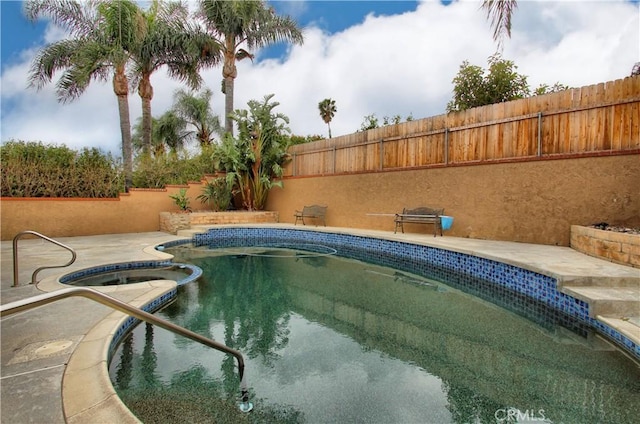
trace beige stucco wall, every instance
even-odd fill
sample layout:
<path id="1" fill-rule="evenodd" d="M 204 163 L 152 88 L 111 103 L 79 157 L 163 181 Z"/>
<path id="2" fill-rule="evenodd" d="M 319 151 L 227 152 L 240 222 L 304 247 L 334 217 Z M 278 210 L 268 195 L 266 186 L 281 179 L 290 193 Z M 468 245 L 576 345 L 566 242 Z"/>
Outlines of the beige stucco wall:
<path id="1" fill-rule="evenodd" d="M 1 198 L 0 205 L 1 240 L 11 240 L 19 231 L 30 230 L 39 232 L 50 237 L 61 237 L 89 235 L 159 231 L 159 213 L 163 211 L 178 211 L 178 208 L 169 196 L 178 193 L 181 188 L 187 188 L 187 195 L 191 200 L 190 205 L 194 211 L 208 208 L 195 198 L 202 193 L 202 183 L 193 183 L 186 186 L 170 186 L 165 189 L 154 190 L 144 189 L 133 189 L 127 194 L 123 194 L 117 199 L 75 199 L 69 198 L 59 199 L 38 198 L 32 199 L 10 198 Z"/>
<path id="2" fill-rule="evenodd" d="M 506 240 L 556 245 L 569 246 L 571 224 L 586 225 L 604 221 L 614 224 L 640 226 L 640 154 L 479 165 L 337 176 L 290 178 L 284 180 L 284 189 L 275 189 L 270 193 L 267 209 L 279 211 L 280 222 L 294 222 L 293 213 L 304 205 L 327 204 L 327 226 L 364 228 L 394 231 L 393 216 L 377 216 L 372 214 L 392 214 L 406 207 L 429 206 L 445 208 L 445 214 L 454 217 L 453 228 L 444 235 L 485 239 Z M 404 231 L 430 233 L 432 226 L 406 226 Z"/>
<path id="3" fill-rule="evenodd" d="M 270 193 L 267 209 L 278 212 L 280 222 L 294 223 L 294 210 L 310 204 L 328 204 L 326 225 L 394 231 L 393 217 L 373 214 L 394 214 L 404 207 L 433 206 L 445 208 L 445 214 L 454 217 L 453 228 L 444 235 L 569 246 L 571 225 L 587 225 L 603 221 L 617 225 L 640 226 L 640 154 L 594 157 L 480 165 L 336 176 L 292 178 L 285 179 L 283 189 L 275 188 Z M 1 199 L 0 205 L 1 239 L 10 241 L 19 231 L 34 230 L 51 237 L 159 231 L 159 213 L 165 211 L 178 211 L 170 195 L 178 192 L 181 187 L 172 186 L 160 191 L 134 190 L 129 194 L 110 200 L 80 199 Z M 201 192 L 201 184 L 191 184 L 188 193 L 194 211 L 207 208 L 195 199 Z M 432 227 L 406 224 L 406 232 L 431 233 Z"/>

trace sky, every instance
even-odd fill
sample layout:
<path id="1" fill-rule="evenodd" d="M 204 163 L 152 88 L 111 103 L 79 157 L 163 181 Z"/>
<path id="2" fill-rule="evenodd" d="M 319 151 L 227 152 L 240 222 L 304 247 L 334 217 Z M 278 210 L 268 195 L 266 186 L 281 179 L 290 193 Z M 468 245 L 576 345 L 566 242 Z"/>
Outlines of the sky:
<path id="1" fill-rule="evenodd" d="M 374 114 L 380 121 L 386 116 L 417 119 L 442 114 L 452 97 L 453 80 L 463 60 L 487 68 L 487 58 L 497 51 L 490 26 L 480 8 L 480 1 L 292 1 L 270 1 L 279 14 L 288 14 L 303 28 L 305 41 L 302 46 L 279 45 L 256 52 L 256 60 L 238 62 L 238 76 L 235 83 L 235 108 L 245 108 L 249 99 L 261 100 L 270 93 L 279 105 L 274 111 L 290 117 L 289 127 L 295 135 L 328 135 L 327 126 L 320 117 L 318 103 L 327 97 L 335 100 L 337 111 L 330 125 L 333 137 L 358 131 L 366 116 Z M 514 62 L 533 90 L 543 83 L 551 85 L 558 82 L 573 88 L 628 77 L 635 62 L 640 62 L 640 2 L 605 0 L 558 1 L 520 0 L 513 18 L 512 37 L 504 42 L 502 57 Z M 118 156 L 121 150 L 117 102 L 110 83 L 95 82 L 74 102 L 63 104 L 57 101 L 54 82 L 38 91 L 28 87 L 28 71 L 35 53 L 48 43 L 59 40 L 65 35 L 46 21 L 28 22 L 21 12 L 22 2 L 1 0 L 1 104 L 0 141 L 21 140 L 66 145 L 71 148 L 96 147 Z M 154 93 L 151 113 L 157 117 L 170 109 L 175 90 L 183 87 L 160 70 L 151 77 Z M 201 71 L 206 84 L 213 92 L 212 111 L 222 119 L 225 99 L 220 91 L 221 67 Z M 135 122 L 141 115 L 141 101 L 133 89 L 129 98 L 131 121 Z"/>

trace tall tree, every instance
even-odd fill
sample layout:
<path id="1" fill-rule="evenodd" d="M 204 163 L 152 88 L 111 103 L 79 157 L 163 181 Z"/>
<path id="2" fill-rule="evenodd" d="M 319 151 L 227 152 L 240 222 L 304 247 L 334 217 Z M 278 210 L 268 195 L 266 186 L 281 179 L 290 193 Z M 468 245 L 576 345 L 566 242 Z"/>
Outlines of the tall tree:
<path id="1" fill-rule="evenodd" d="M 499 49 L 501 47 L 505 35 L 510 38 L 511 36 L 511 19 L 513 13 L 517 7 L 517 0 L 483 0 L 482 7 L 486 12 L 487 18 L 491 23 L 494 32 L 493 37 L 498 44 Z"/>
<path id="2" fill-rule="evenodd" d="M 40 89 L 52 80 L 55 73 L 63 71 L 56 85 L 58 100 L 64 103 L 74 100 L 82 94 L 93 80 L 107 81 L 109 75 L 113 72 L 113 88 L 118 100 L 124 171 L 125 175 L 125 191 L 132 185 L 132 148 L 128 98 L 128 79 L 125 72 L 128 59 L 126 46 L 138 42 L 139 35 L 138 28 L 141 17 L 139 8 L 132 2 L 125 0 L 113 2 L 96 0 L 88 2 L 69 0 L 32 0 L 26 2 L 24 8 L 25 15 L 33 21 L 46 17 L 68 33 L 68 38 L 49 44 L 37 53 L 31 65 L 29 80 L 31 86 Z"/>
<path id="3" fill-rule="evenodd" d="M 148 154 L 151 146 L 152 128 L 151 101 L 153 97 L 153 88 L 151 84 L 151 75 L 161 67 L 166 66 L 169 76 L 177 79 L 187 84 L 190 88 L 197 89 L 201 85 L 202 79 L 198 72 L 201 67 L 216 65 L 220 59 L 220 47 L 217 41 L 200 30 L 188 21 L 188 9 L 184 4 L 177 2 L 167 2 L 160 0 L 153 0 L 148 10 L 142 12 L 144 18 L 141 29 L 143 36 L 139 39 L 139 43 L 127 47 L 133 61 L 132 76 L 133 80 L 138 83 L 138 93 L 142 100 L 143 153 Z"/>
<path id="4" fill-rule="evenodd" d="M 329 138 L 332 138 L 331 133 L 330 123 L 332 119 L 337 111 L 336 105 L 335 104 L 335 100 L 328 98 L 323 100 L 318 104 L 320 115 L 323 120 L 328 126 L 328 130 Z"/>
<path id="5" fill-rule="evenodd" d="M 175 92 L 173 108 L 175 114 L 179 116 L 195 128 L 195 132 L 190 132 L 198 141 L 201 147 L 208 146 L 212 144 L 214 134 L 221 135 L 222 131 L 218 117 L 213 114 L 210 103 L 213 94 L 210 89 L 205 89 L 196 96 L 181 89 Z"/>
<path id="6" fill-rule="evenodd" d="M 516 65 L 511 61 L 503 59 L 497 53 L 488 59 L 489 67 L 488 72 L 476 65 L 470 65 L 468 61 L 463 62 L 454 80 L 453 98 L 447 105 L 447 112 L 464 110 L 475 107 L 518 99 L 526 97 L 531 93 L 526 76 L 518 73 Z"/>
<path id="7" fill-rule="evenodd" d="M 295 21 L 287 16 L 278 16 L 272 8 L 268 8 L 265 2 L 261 0 L 230 1 L 226 0 L 201 0 L 199 13 L 208 28 L 221 42 L 224 61 L 222 73 L 223 79 L 223 92 L 225 96 L 225 131 L 233 134 L 233 120 L 231 116 L 233 111 L 234 97 L 234 81 L 237 76 L 236 61 L 248 58 L 253 59 L 254 55 L 242 47 L 252 50 L 280 42 L 292 42 L 296 44 L 303 44 L 303 36 Z"/>

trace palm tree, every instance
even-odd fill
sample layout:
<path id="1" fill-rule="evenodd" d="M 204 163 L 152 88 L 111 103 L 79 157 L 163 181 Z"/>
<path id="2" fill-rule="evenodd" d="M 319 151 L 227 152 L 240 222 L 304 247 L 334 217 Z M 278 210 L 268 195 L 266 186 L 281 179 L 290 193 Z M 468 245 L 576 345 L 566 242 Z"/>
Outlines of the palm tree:
<path id="1" fill-rule="evenodd" d="M 330 123 L 332 119 L 337 111 L 334 100 L 328 98 L 323 100 L 318 104 L 320 115 L 323 120 L 328 126 L 329 139 L 331 136 L 331 132 Z"/>
<path id="2" fill-rule="evenodd" d="M 498 43 L 498 47 L 502 46 L 502 41 L 505 34 L 510 38 L 511 36 L 511 19 L 513 13 L 517 7 L 517 0 L 484 0 L 481 7 L 487 12 L 487 19 L 491 20 L 491 25 L 494 31 L 493 38 Z"/>
<path id="3" fill-rule="evenodd" d="M 153 135 L 159 139 L 163 140 L 164 144 L 168 147 L 170 152 L 173 156 L 177 156 L 178 150 L 182 149 L 190 133 L 186 130 L 187 122 L 179 116 L 173 111 L 169 110 L 160 117 L 153 128 Z"/>
<path id="4" fill-rule="evenodd" d="M 113 71 L 113 86 L 118 102 L 126 191 L 132 184 L 132 148 L 128 98 L 128 80 L 125 72 L 128 56 L 125 49 L 127 45 L 135 43 L 138 36 L 137 27 L 140 17 L 140 10 L 134 3 L 125 0 L 114 2 L 96 0 L 89 2 L 82 2 L 71 0 L 48 1 L 44 0 L 32 0 L 25 3 L 24 12 L 30 20 L 34 21 L 47 16 L 55 24 L 68 32 L 70 37 L 48 45 L 37 53 L 32 63 L 29 77 L 30 85 L 39 90 L 52 79 L 59 70 L 63 72 L 56 85 L 56 89 L 59 101 L 63 103 L 74 100 L 82 94 L 94 79 L 105 81 Z"/>
<path id="5" fill-rule="evenodd" d="M 154 0 L 148 10 L 143 12 L 144 20 L 142 25 L 144 34 L 139 43 L 127 48 L 133 62 L 133 80 L 138 83 L 138 93 L 142 100 L 143 150 L 143 154 L 148 154 L 151 146 L 152 128 L 151 102 L 153 95 L 153 89 L 150 79 L 151 75 L 162 66 L 167 66 L 169 76 L 176 78 L 185 83 L 191 88 L 196 89 L 201 85 L 202 79 L 198 72 L 200 68 L 217 64 L 220 59 L 220 50 L 218 42 L 188 22 L 188 10 L 185 5 L 175 2 L 165 2 L 161 0 Z"/>
<path id="6" fill-rule="evenodd" d="M 277 16 L 272 8 L 268 8 L 263 0 L 232 1 L 224 0 L 201 0 L 199 13 L 209 30 L 220 39 L 224 61 L 222 73 L 223 79 L 223 92 L 225 96 L 225 131 L 233 134 L 233 121 L 232 117 L 234 98 L 234 81 L 237 75 L 236 61 L 248 58 L 253 59 L 254 55 L 240 46 L 245 45 L 250 50 L 281 42 L 303 43 L 303 36 L 295 21 L 287 16 Z"/>
<path id="7" fill-rule="evenodd" d="M 166 112 L 158 118 L 152 118 L 152 128 L 150 152 L 157 158 L 166 155 L 167 148 L 173 156 L 177 156 L 178 150 L 182 149 L 189 134 L 186 130 L 187 122 L 170 110 Z M 142 118 L 139 118 L 133 129 L 133 135 L 132 139 L 134 147 L 138 150 L 142 151 L 144 144 L 143 140 L 144 136 L 144 131 Z"/>
<path id="8" fill-rule="evenodd" d="M 205 89 L 199 95 L 195 96 L 184 90 L 179 90 L 175 92 L 173 109 L 176 114 L 195 128 L 195 132 L 191 132 L 198 141 L 201 147 L 210 146 L 213 140 L 214 133 L 221 135 L 222 131 L 218 117 L 213 115 L 210 104 L 213 93 L 210 89 Z"/>

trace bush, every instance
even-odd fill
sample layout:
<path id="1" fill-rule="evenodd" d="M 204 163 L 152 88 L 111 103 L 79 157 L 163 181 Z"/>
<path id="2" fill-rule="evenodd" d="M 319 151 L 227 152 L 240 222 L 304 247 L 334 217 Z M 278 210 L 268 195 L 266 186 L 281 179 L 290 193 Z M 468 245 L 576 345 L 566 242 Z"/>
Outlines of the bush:
<path id="1" fill-rule="evenodd" d="M 109 153 L 105 153 L 96 148 L 84 148 L 78 152 L 63 145 L 47 145 L 40 142 L 9 141 L 0 146 L 1 174 L 1 197 L 60 197 L 83 198 L 116 198 L 124 189 L 124 178 L 121 162 Z M 156 158 L 138 158 L 133 177 L 133 187 L 144 188 L 162 188 L 169 184 L 185 184 L 191 181 L 201 181 L 205 174 L 214 174 L 215 170 L 211 156 L 212 148 L 203 148 L 202 153 L 192 156 L 163 155 Z"/>
<path id="2" fill-rule="evenodd" d="M 264 210 L 270 189 L 277 186 L 282 188 L 282 181 L 274 181 L 282 176 L 282 167 L 288 159 L 287 150 L 290 140 L 290 131 L 286 126 L 289 121 L 288 116 L 272 111 L 280 103 L 271 101 L 273 94 L 265 96 L 262 102 L 251 99 L 248 103 L 249 109 L 235 111 L 231 116 L 238 126 L 238 134 L 237 138 L 228 133 L 219 145 L 215 147 L 213 157 L 215 163 L 218 168 L 226 173 L 227 182 L 239 193 L 242 200 L 243 207 L 248 210 Z"/>
<path id="3" fill-rule="evenodd" d="M 211 207 L 213 211 L 225 211 L 229 209 L 231 202 L 233 193 L 232 192 L 232 188 L 225 177 L 220 177 L 208 182 L 203 188 L 203 192 L 196 198 L 203 203 L 207 203 Z"/>
<path id="4" fill-rule="evenodd" d="M 498 53 L 488 58 L 489 67 L 487 72 L 479 66 L 470 65 L 468 61 L 463 62 L 454 80 L 453 99 L 447 104 L 447 112 L 461 111 L 476 107 L 529 97 L 530 91 L 526 76 L 521 74 L 517 73 L 517 67 L 514 62 L 501 58 Z"/>
<path id="5" fill-rule="evenodd" d="M 291 135 L 289 145 L 294 145 L 303 144 L 311 142 L 325 139 L 326 138 L 320 135 L 309 135 L 305 136 L 295 135 Z"/>
<path id="6" fill-rule="evenodd" d="M 192 181 L 201 181 L 205 174 L 211 174 L 215 172 L 211 158 L 210 149 L 205 148 L 202 153 L 193 157 L 172 155 L 162 155 L 153 158 L 147 157 L 138 158 L 133 175 L 133 187 L 142 188 L 161 188 L 171 184 L 186 184 Z"/>
<path id="7" fill-rule="evenodd" d="M 169 196 L 179 208 L 182 212 L 191 212 L 190 202 L 190 198 L 186 196 L 187 191 L 185 188 L 181 188 L 178 194 L 172 195 Z"/>
<path id="8" fill-rule="evenodd" d="M 63 145 L 46 145 L 40 142 L 9 141 L 0 147 L 0 159 L 2 163 L 1 182 L 1 196 L 6 197 L 69 197 L 102 198 L 116 197 L 124 187 L 120 163 L 109 154 L 102 152 L 96 148 L 85 148 L 78 152 Z"/>

